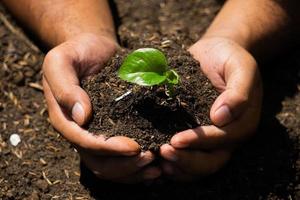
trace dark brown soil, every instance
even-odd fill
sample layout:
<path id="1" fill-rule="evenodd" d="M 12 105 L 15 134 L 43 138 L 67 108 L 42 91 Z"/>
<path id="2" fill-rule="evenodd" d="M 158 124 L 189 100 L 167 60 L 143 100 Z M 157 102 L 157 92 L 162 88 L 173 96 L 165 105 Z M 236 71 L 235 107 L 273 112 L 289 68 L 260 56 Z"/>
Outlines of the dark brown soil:
<path id="1" fill-rule="evenodd" d="M 269 63 L 260 63 L 264 84 L 264 98 L 263 113 L 259 128 L 255 137 L 236 152 L 227 166 L 218 173 L 205 179 L 191 183 L 176 183 L 163 179 L 151 184 L 122 185 L 96 179 L 80 162 L 78 155 L 69 143 L 59 136 L 49 123 L 43 96 L 40 86 L 40 69 L 44 54 L 38 50 L 18 33 L 18 28 L 11 19 L 3 17 L 4 12 L 0 5 L 0 199 L 8 200 L 39 199 L 108 199 L 179 199 L 236 200 L 240 199 L 257 200 L 295 200 L 300 199 L 300 159 L 299 155 L 300 143 L 300 53 L 299 46 L 287 52 L 282 52 Z M 185 1 L 177 0 L 162 1 L 154 0 L 116 0 L 116 5 L 119 15 L 119 25 L 118 30 L 121 44 L 128 49 L 134 49 L 144 46 L 144 42 L 152 38 L 159 43 L 154 46 L 160 46 L 160 42 L 170 39 L 176 44 L 181 44 L 183 49 L 197 40 L 220 7 L 216 0 L 189 0 Z M 9 138 L 14 132 L 21 136 L 21 143 L 15 147 L 10 144 Z"/>
<path id="2" fill-rule="evenodd" d="M 163 42 L 165 48 L 160 50 L 165 51 L 168 56 L 168 62 L 170 67 L 178 72 L 180 76 L 180 84 L 174 87 L 175 91 L 173 97 L 167 97 L 164 86 L 144 87 L 130 84 L 118 78 L 117 72 L 127 54 L 128 51 L 121 51 L 111 60 L 103 71 L 84 82 L 83 87 L 88 93 L 92 101 L 94 114 L 90 124 L 88 126 L 88 130 L 93 133 L 99 133 L 104 134 L 108 137 L 119 135 L 127 136 L 136 140 L 141 146 L 142 150 L 148 150 L 157 151 L 162 144 L 168 143 L 171 137 L 177 132 L 197 127 L 197 126 L 210 124 L 209 111 L 212 104 L 217 96 L 217 92 L 200 70 L 199 63 L 192 58 L 189 53 L 185 51 L 179 46 L 175 44 L 172 45 L 172 40 L 168 40 L 168 43 Z M 131 93 L 117 102 L 116 99 L 131 90 Z"/>

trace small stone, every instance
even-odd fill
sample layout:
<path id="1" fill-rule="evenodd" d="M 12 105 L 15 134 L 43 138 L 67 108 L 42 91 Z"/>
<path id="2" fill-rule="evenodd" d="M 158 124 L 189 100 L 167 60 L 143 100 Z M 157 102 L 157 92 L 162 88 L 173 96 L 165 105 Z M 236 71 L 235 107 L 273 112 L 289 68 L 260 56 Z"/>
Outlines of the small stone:
<path id="1" fill-rule="evenodd" d="M 45 192 L 47 192 L 49 189 L 48 183 L 46 181 L 42 180 L 38 180 L 35 184 L 37 187 L 38 188 L 42 191 Z"/>
<path id="2" fill-rule="evenodd" d="M 27 71 L 23 74 L 27 77 L 33 77 L 35 72 L 32 70 L 28 71 Z"/>
<path id="3" fill-rule="evenodd" d="M 13 79 L 13 83 L 17 84 L 18 85 L 22 85 L 25 79 L 24 80 L 24 76 L 22 72 L 16 72 L 18 73 L 14 74 Z"/>
<path id="4" fill-rule="evenodd" d="M 16 146 L 21 142 L 20 136 L 17 134 L 12 134 L 9 139 L 11 144 L 11 145 Z"/>
<path id="5" fill-rule="evenodd" d="M 6 193 L 6 195 L 8 198 L 12 198 L 14 196 L 12 190 L 8 190 Z"/>
<path id="6" fill-rule="evenodd" d="M 39 200 L 40 198 L 37 191 L 35 191 L 26 199 L 31 200 Z"/>

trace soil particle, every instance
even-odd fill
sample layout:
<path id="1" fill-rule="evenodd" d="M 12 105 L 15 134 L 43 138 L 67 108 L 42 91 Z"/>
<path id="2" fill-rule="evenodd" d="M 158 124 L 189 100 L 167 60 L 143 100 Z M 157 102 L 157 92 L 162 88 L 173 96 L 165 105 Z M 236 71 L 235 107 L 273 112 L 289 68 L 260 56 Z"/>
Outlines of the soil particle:
<path id="1" fill-rule="evenodd" d="M 40 192 L 48 192 L 49 188 L 48 183 L 44 180 L 40 180 L 42 179 L 38 180 L 37 180 L 35 184 L 37 187 L 38 188 L 42 191 Z"/>
<path id="2" fill-rule="evenodd" d="M 34 191 L 30 196 L 25 199 L 29 200 L 39 200 L 40 198 L 37 191 Z"/>

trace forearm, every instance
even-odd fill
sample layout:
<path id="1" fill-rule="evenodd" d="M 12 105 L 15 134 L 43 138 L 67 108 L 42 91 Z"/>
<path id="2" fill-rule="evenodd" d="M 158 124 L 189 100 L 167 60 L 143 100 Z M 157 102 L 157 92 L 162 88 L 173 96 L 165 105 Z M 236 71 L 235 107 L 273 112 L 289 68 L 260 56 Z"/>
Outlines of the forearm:
<path id="1" fill-rule="evenodd" d="M 115 33 L 113 21 L 107 0 L 2 0 L 7 7 L 19 20 L 40 37 L 42 41 L 43 41 L 51 47 L 55 46 L 73 37 L 82 33 L 91 33 L 108 37 L 115 39 Z"/>
<path id="2" fill-rule="evenodd" d="M 236 42 L 251 52 L 258 56 L 265 52 L 266 48 L 270 51 L 272 47 L 279 46 L 290 30 L 290 28 L 292 17 L 292 12 L 291 7 L 298 1 L 288 0 L 283 1 L 277 0 L 228 0 L 211 25 L 203 37 L 226 37 Z"/>

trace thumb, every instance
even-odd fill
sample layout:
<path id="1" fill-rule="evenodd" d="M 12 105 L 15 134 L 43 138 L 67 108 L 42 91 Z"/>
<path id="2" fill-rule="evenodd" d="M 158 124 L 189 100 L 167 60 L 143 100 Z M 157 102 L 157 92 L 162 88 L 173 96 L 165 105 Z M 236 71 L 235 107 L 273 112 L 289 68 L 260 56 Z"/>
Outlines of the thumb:
<path id="1" fill-rule="evenodd" d="M 66 109 L 67 112 L 78 125 L 83 125 L 90 119 L 92 111 L 90 100 L 88 96 L 84 90 L 78 85 L 72 84 L 68 84 L 70 85 L 65 85 L 64 88 L 57 92 L 54 89 L 54 94 L 59 104 Z"/>
<path id="2" fill-rule="evenodd" d="M 91 103 L 89 98 L 86 92 L 80 87 L 80 83 L 77 72 L 80 71 L 75 64 L 76 64 L 76 53 L 72 54 L 72 51 L 68 51 L 68 54 L 61 50 L 59 46 L 49 52 L 45 58 L 43 66 L 44 77 L 48 84 L 50 88 L 53 95 L 58 103 L 63 109 L 67 115 L 73 119 L 78 125 L 82 125 L 86 123 L 89 119 L 91 115 L 92 109 Z"/>
<path id="3" fill-rule="evenodd" d="M 214 103 L 210 111 L 210 117 L 213 123 L 218 126 L 222 126 L 226 125 L 231 122 L 238 117 L 246 110 L 249 105 L 251 97 L 255 91 L 253 88 L 257 86 L 259 75 L 256 62 L 253 57 L 249 54 L 245 54 L 245 52 L 240 52 L 235 56 L 230 57 L 233 58 L 241 58 L 239 59 L 229 59 L 224 66 L 224 78 L 226 86 L 225 89 L 219 96 Z M 241 56 L 240 53 L 244 53 Z M 258 93 L 261 90 L 257 90 Z"/>
<path id="4" fill-rule="evenodd" d="M 210 111 L 210 117 L 213 123 L 218 126 L 220 127 L 224 126 L 228 124 L 238 117 L 245 109 L 247 105 L 248 95 L 242 95 L 236 92 L 232 89 L 228 89 L 223 92 L 216 100 L 213 105 Z"/>

